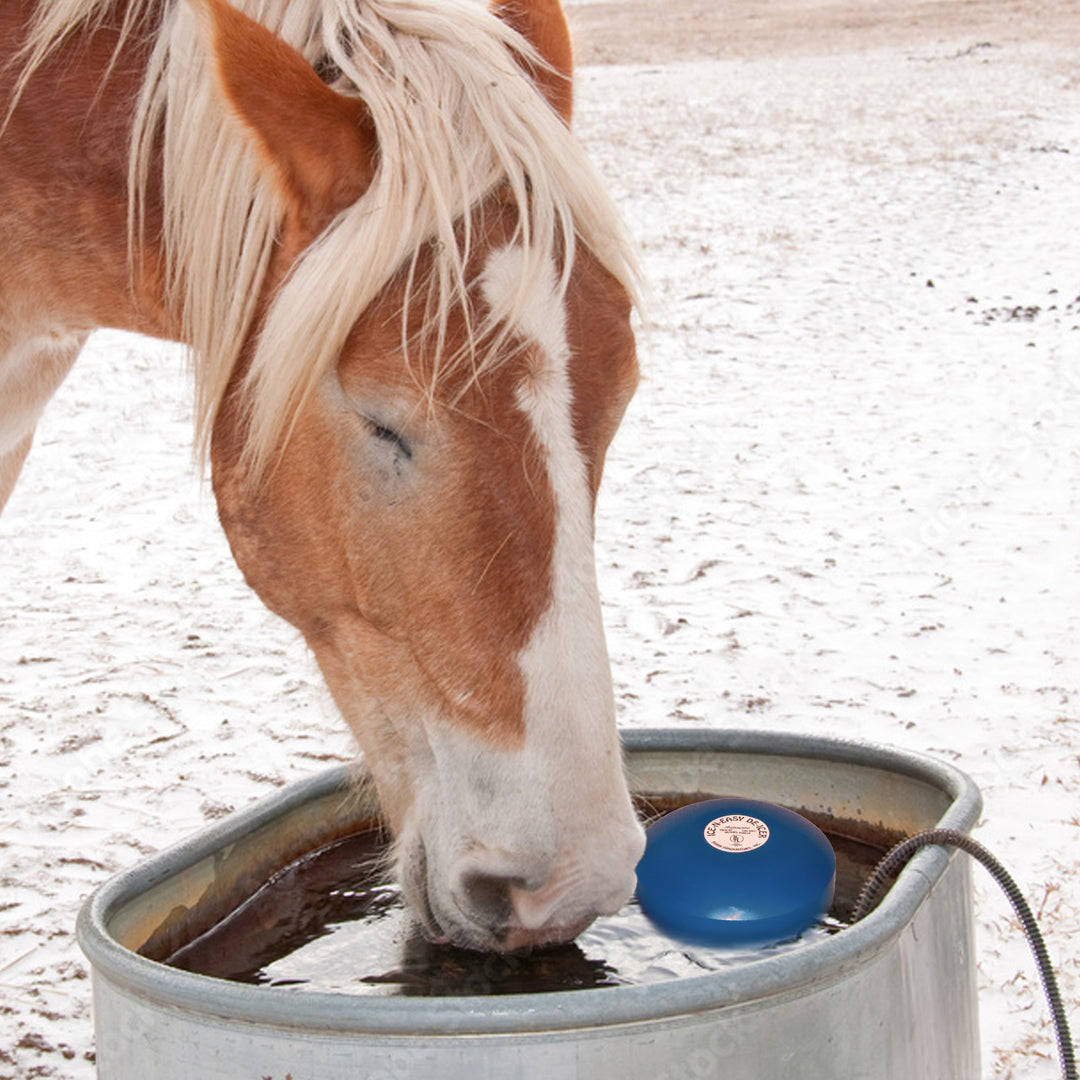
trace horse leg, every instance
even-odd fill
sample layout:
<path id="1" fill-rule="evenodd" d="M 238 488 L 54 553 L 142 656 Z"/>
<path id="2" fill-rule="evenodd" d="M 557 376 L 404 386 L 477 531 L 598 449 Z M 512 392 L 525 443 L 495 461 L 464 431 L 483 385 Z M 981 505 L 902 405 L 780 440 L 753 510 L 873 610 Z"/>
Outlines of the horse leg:
<path id="1" fill-rule="evenodd" d="M 49 334 L 20 341 L 10 346 L 0 360 L 0 511 L 5 506 L 30 448 L 37 423 L 46 404 L 70 370 L 88 335 L 84 333 Z"/>

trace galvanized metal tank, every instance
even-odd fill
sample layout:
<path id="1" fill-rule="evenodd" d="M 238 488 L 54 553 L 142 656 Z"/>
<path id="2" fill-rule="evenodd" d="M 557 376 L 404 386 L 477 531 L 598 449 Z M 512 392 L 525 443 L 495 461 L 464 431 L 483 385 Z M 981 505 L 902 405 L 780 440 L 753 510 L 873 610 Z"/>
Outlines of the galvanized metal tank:
<path id="1" fill-rule="evenodd" d="M 870 917 L 831 937 L 722 972 L 647 985 L 493 997 L 377 998 L 242 985 L 173 969 L 139 955 L 144 945 L 211 926 L 277 868 L 370 819 L 375 809 L 353 785 L 349 768 L 337 768 L 281 791 L 105 883 L 86 903 L 78 921 L 78 939 L 92 966 L 98 1070 L 100 1080 L 455 1080 L 680 1080 L 727 1077 L 743 1080 L 977 1080 L 979 1067 L 972 905 L 967 859 L 933 847 L 918 853 Z M 761 732 L 681 729 L 625 732 L 631 787 L 640 792 L 744 795 L 910 834 L 937 825 L 968 831 L 977 819 L 982 799 L 971 780 L 955 768 L 925 757 L 864 744 Z"/>

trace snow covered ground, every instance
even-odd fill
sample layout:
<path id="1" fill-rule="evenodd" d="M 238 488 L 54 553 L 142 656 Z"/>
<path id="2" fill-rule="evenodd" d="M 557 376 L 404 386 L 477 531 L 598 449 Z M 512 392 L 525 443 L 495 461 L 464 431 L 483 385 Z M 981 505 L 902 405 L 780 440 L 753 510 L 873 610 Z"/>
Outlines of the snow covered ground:
<path id="1" fill-rule="evenodd" d="M 578 86 L 578 127 L 626 213 L 652 285 L 652 326 L 639 343 L 646 378 L 612 452 L 599 511 L 597 549 L 622 724 L 746 727 L 854 736 L 936 754 L 972 774 L 986 799 L 978 835 L 1015 874 L 1040 917 L 1075 1022 L 1080 985 L 1080 657 L 1080 86 L 1075 47 L 1039 15 L 1062 4 L 1029 4 L 1021 33 L 915 21 L 895 42 L 883 34 L 731 56 L 584 66 Z M 280 785 L 352 755 L 352 745 L 295 633 L 266 613 L 241 581 L 216 522 L 212 496 L 191 468 L 189 390 L 176 348 L 112 333 L 96 336 L 48 412 L 21 481 L 0 523 L 0 1079 L 92 1077 L 89 978 L 72 933 L 79 902 L 104 878 Z M 1058 1075 L 1037 978 L 1006 902 L 976 868 L 984 1075 L 1038 1080 Z M 980 4 L 1001 16 L 1017 6 L 1004 0 Z"/>

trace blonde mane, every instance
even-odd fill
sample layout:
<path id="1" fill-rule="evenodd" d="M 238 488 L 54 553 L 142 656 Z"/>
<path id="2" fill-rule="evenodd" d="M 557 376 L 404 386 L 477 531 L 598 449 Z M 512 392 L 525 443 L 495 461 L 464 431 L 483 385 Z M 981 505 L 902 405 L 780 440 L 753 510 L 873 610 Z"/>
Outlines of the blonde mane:
<path id="1" fill-rule="evenodd" d="M 230 0 L 296 47 L 310 62 L 335 71 L 334 88 L 364 100 L 373 119 L 381 152 L 370 190 L 343 212 L 303 254 L 269 305 L 246 377 L 248 396 L 247 465 L 255 477 L 265 469 L 301 407 L 335 363 L 353 324 L 394 276 L 404 271 L 425 309 L 425 326 L 441 356 L 451 311 L 469 309 L 465 268 L 470 249 L 469 209 L 498 184 L 506 184 L 517 205 L 524 271 L 516 302 L 521 304 L 555 261 L 567 278 L 578 238 L 636 298 L 637 270 L 617 214 L 578 143 L 521 70 L 520 59 L 538 61 L 526 42 L 474 0 Z M 196 444 L 203 457 L 234 366 L 250 333 L 282 215 L 276 197 L 260 176 L 250 144 L 221 104 L 191 11 L 183 0 L 126 0 L 122 32 L 157 35 L 135 113 L 130 156 L 130 228 L 137 237 L 150 174 L 160 148 L 169 297 L 193 352 L 196 378 Z M 27 74 L 70 33 L 116 18 L 123 0 L 41 0 L 25 53 Z M 478 373 L 497 363 L 506 343 L 491 318 L 468 328 L 474 346 L 443 357 L 443 370 L 428 374 L 431 384 L 450 367 L 470 362 Z M 413 281 L 417 257 L 426 245 L 435 257 L 429 281 Z M 515 317 L 514 309 L 497 313 L 503 327 Z"/>

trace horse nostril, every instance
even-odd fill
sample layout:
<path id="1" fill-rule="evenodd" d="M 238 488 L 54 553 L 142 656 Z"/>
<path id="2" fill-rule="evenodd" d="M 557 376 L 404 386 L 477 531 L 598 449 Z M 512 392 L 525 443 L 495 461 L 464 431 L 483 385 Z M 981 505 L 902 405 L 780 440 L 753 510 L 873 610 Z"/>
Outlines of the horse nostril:
<path id="1" fill-rule="evenodd" d="M 479 872 L 474 872 L 463 876 L 462 887 L 472 916 L 490 929 L 497 930 L 504 928 L 510 919 L 513 909 L 510 893 L 511 884 L 520 884 L 520 878 L 511 878 Z"/>

